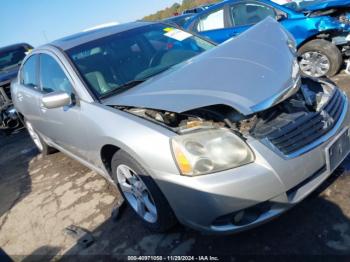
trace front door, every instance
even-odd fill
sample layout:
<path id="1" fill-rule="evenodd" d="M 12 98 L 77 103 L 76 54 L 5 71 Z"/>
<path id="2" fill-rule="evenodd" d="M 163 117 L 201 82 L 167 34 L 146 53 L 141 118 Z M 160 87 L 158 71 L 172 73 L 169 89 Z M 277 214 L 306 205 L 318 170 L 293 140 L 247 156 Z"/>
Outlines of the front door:
<path id="1" fill-rule="evenodd" d="M 273 7 L 260 2 L 252 1 L 244 1 L 246 2 L 241 2 L 231 5 L 229 8 L 228 14 L 230 19 L 230 23 L 232 27 L 234 32 L 234 36 L 236 36 L 250 28 L 252 26 L 260 22 L 269 16 L 275 19 L 276 17 L 276 12 Z"/>
<path id="2" fill-rule="evenodd" d="M 53 92 L 60 91 L 66 92 L 71 96 L 73 101 L 71 105 L 58 108 L 48 109 L 41 104 L 39 105 L 41 115 L 41 119 L 38 125 L 38 129 L 40 133 L 59 146 L 84 159 L 86 159 L 86 152 L 84 152 L 87 147 L 85 136 L 86 131 L 80 127 L 81 109 L 78 103 L 74 102 L 76 99 L 72 80 L 64 67 L 54 54 L 41 53 L 39 60 L 39 71 L 40 87 L 42 94 L 42 96 Z"/>

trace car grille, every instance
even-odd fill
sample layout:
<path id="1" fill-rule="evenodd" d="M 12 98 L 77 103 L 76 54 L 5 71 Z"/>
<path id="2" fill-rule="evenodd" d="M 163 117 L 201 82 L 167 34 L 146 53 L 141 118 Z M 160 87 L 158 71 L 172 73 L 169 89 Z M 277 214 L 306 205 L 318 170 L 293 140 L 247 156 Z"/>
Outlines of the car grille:
<path id="1" fill-rule="evenodd" d="M 325 107 L 321 111 L 312 113 L 304 114 L 287 124 L 267 135 L 267 139 L 278 149 L 285 155 L 289 155 L 303 148 L 329 132 L 336 124 L 339 121 L 345 101 L 344 97 L 338 89 L 335 89 L 334 93 Z"/>

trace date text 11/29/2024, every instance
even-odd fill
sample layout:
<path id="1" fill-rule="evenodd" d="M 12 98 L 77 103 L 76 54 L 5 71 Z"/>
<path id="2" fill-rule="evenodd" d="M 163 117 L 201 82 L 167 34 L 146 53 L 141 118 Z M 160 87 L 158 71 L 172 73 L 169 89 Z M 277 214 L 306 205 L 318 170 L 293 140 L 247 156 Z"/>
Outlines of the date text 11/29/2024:
<path id="1" fill-rule="evenodd" d="M 128 256 L 127 259 L 129 261 L 220 261 L 220 258 L 215 256 L 207 256 L 203 255 L 205 256 Z"/>

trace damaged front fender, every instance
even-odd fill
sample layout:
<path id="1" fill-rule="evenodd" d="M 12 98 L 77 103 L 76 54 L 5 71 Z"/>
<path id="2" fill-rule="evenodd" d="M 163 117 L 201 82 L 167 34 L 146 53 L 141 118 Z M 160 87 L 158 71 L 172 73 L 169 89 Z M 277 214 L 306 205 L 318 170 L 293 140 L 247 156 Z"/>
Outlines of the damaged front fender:
<path id="1" fill-rule="evenodd" d="M 335 36 L 340 35 L 345 32 L 350 32 L 350 24 L 341 23 L 337 18 L 329 16 L 320 16 L 318 17 L 311 17 L 299 19 L 287 20 L 282 23 L 294 37 L 296 41 L 298 47 L 310 39 L 315 38 L 318 36 L 323 37 Z"/>

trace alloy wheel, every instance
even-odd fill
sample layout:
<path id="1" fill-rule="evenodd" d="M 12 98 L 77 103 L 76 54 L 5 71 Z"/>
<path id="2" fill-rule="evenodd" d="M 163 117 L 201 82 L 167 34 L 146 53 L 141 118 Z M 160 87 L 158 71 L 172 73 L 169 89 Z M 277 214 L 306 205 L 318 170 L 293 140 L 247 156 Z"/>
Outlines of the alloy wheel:
<path id="1" fill-rule="evenodd" d="M 120 187 L 126 199 L 132 208 L 136 211 L 138 215 L 146 221 L 150 223 L 155 223 L 157 220 L 157 209 L 154 202 L 153 198 L 150 192 L 147 187 L 136 172 L 129 167 L 122 164 L 117 167 L 117 179 Z"/>
<path id="2" fill-rule="evenodd" d="M 301 58 L 299 63 L 301 71 L 306 75 L 313 77 L 318 77 L 325 76 L 328 72 L 330 68 L 330 61 L 327 56 L 319 52 L 311 51 L 302 53 Z"/>

